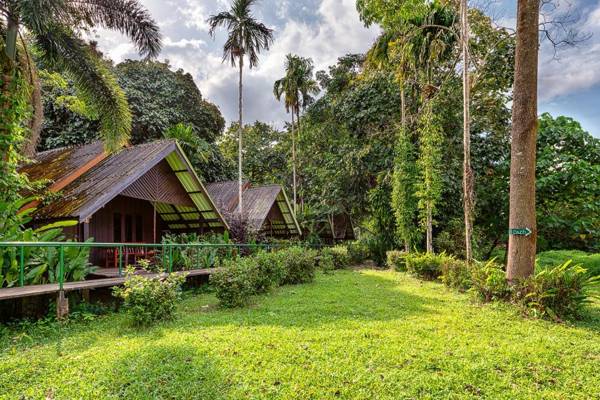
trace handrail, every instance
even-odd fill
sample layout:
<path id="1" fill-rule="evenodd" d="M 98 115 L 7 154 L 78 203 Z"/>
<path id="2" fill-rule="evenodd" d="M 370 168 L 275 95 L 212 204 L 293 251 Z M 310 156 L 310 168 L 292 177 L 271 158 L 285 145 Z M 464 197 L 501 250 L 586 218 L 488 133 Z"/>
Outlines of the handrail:
<path id="1" fill-rule="evenodd" d="M 263 249 L 268 250 L 294 246 L 311 247 L 321 247 L 321 245 L 314 245 L 299 243 L 205 243 L 124 243 L 68 242 L 34 242 L 14 241 L 12 242 L 0 242 L 0 249 L 13 248 L 18 251 L 17 257 L 19 262 L 18 277 L 19 288 L 25 286 L 25 248 L 58 248 L 58 257 L 57 274 L 55 278 L 61 291 L 65 282 L 65 248 L 84 248 L 115 249 L 115 266 L 118 270 L 118 275 L 123 276 L 124 265 L 128 265 L 128 248 L 141 248 L 160 249 L 162 269 L 169 273 L 173 272 L 173 249 L 229 249 L 228 257 L 241 254 L 241 249 Z M 199 252 L 195 252 L 195 264 L 199 267 Z M 237 249 L 237 254 L 233 251 Z M 125 262 L 123 259 L 125 253 Z"/>

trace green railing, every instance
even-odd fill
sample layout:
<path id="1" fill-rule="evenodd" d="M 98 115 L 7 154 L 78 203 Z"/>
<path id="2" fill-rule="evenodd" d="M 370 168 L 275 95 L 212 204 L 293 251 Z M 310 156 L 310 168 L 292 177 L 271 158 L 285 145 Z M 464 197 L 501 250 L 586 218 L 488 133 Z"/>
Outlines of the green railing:
<path id="1" fill-rule="evenodd" d="M 268 243 L 246 244 L 176 243 L 106 243 L 84 242 L 0 242 L 0 249 L 14 249 L 18 251 L 19 273 L 18 282 L 19 287 L 26 286 L 25 282 L 26 268 L 26 260 L 25 253 L 27 248 L 53 248 L 58 250 L 58 264 L 56 268 L 57 282 L 61 291 L 65 282 L 65 249 L 70 248 L 100 249 L 113 250 L 112 256 L 114 261 L 113 268 L 118 269 L 118 276 L 122 276 L 126 265 L 135 265 L 136 258 L 147 258 L 143 255 L 151 256 L 154 265 L 159 265 L 159 270 L 168 273 L 174 272 L 174 264 L 178 257 L 188 257 L 191 249 L 193 260 L 186 260 L 195 268 L 184 268 L 180 270 L 211 268 L 221 259 L 231 258 L 251 254 L 260 249 L 269 251 L 300 244 L 278 244 Z M 207 255 L 214 258 L 214 263 L 203 263 L 200 257 L 207 254 L 207 251 L 213 251 Z M 152 250 L 150 251 L 129 253 L 133 249 Z M 301 246 L 310 247 L 321 247 L 317 245 L 302 244 Z M 110 252 L 105 252 L 103 257 L 109 257 Z M 130 257 L 134 258 L 134 263 L 129 263 Z M 5 261 L 0 259 L 0 264 Z"/>

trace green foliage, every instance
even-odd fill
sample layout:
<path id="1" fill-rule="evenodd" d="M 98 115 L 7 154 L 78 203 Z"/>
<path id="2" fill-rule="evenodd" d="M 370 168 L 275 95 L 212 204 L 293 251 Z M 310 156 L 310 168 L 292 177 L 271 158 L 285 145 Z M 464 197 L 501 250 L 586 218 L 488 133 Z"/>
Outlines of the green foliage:
<path id="1" fill-rule="evenodd" d="M 538 250 L 563 249 L 577 249 L 587 251 L 600 251 L 600 176 L 600 139 L 595 138 L 583 130 L 579 123 L 570 118 L 561 116 L 554 118 L 547 113 L 543 113 L 539 120 L 536 171 L 536 204 L 538 223 Z"/>
<path id="2" fill-rule="evenodd" d="M 573 265 L 571 261 L 551 268 L 544 269 L 517 283 L 514 293 L 514 300 L 524 308 L 525 312 L 536 317 L 547 317 L 554 320 L 577 319 L 582 317 L 584 306 L 590 303 L 593 297 L 599 298 L 598 295 L 600 287 L 600 276 L 591 278 L 585 269 L 578 265 Z"/>
<path id="3" fill-rule="evenodd" d="M 284 104 L 287 112 L 293 111 L 297 118 L 300 114 L 300 110 L 311 104 L 314 100 L 313 96 L 319 94 L 319 87 L 313 76 L 313 62 L 311 58 L 306 58 L 291 54 L 286 55 L 285 69 L 286 75 L 279 80 L 275 81 L 273 91 L 276 98 L 280 102 L 282 95 L 284 98 Z"/>
<path id="4" fill-rule="evenodd" d="M 591 254 L 576 250 L 553 250 L 539 253 L 537 256 L 537 265 L 536 269 L 538 270 L 563 264 L 568 260 L 572 260 L 573 264 L 580 265 L 587 270 L 591 276 L 600 276 L 600 253 Z"/>
<path id="5" fill-rule="evenodd" d="M 392 268 L 398 271 L 406 271 L 407 269 L 405 257 L 408 253 L 401 251 L 396 250 L 386 251 L 386 264 L 388 268 Z"/>
<path id="6" fill-rule="evenodd" d="M 133 268 L 129 268 L 127 272 L 126 279 L 122 287 L 116 287 L 112 290 L 114 296 L 124 301 L 124 307 L 130 315 L 134 324 L 140 326 L 149 325 L 158 321 L 170 320 L 173 319 L 177 304 L 180 299 L 181 287 L 185 281 L 185 275 L 177 273 L 161 276 L 148 277 L 143 275 L 136 275 Z"/>
<path id="7" fill-rule="evenodd" d="M 19 213 L 20 208 L 32 200 L 25 199 L 20 201 L 8 202 L 0 201 L 0 242 L 16 241 L 41 242 L 63 241 L 62 228 L 74 225 L 77 222 L 60 222 L 34 229 L 25 227 L 31 220 L 31 215 L 34 209 L 30 209 Z M 59 247 L 24 247 L 23 253 L 24 265 L 24 285 L 34 284 L 55 283 L 59 281 Z M 64 247 L 64 281 L 81 281 L 96 268 L 89 263 L 90 248 Z M 0 287 L 13 287 L 19 284 L 20 264 L 20 250 L 15 247 L 0 247 Z M 88 243 L 92 242 L 91 238 Z"/>
<path id="8" fill-rule="evenodd" d="M 231 244 L 228 233 L 222 234 L 213 234 L 201 236 L 195 233 L 184 233 L 180 234 L 167 234 L 163 236 L 162 243 L 189 244 L 205 244 L 208 246 L 189 246 L 173 247 L 171 253 L 174 270 L 186 270 L 206 268 L 211 268 L 217 266 L 225 259 L 230 259 L 234 257 L 233 250 L 229 247 L 210 246 L 210 245 L 227 244 Z M 168 259 L 163 260 L 162 255 L 158 257 L 158 263 L 162 265 L 168 262 Z"/>
<path id="9" fill-rule="evenodd" d="M 348 252 L 348 256 L 351 264 L 355 265 L 363 263 L 369 256 L 369 252 L 368 245 L 364 241 L 360 240 L 354 240 L 356 241 L 347 242 L 346 247 Z"/>
<path id="10" fill-rule="evenodd" d="M 396 229 L 394 216 L 390 209 L 391 203 L 392 188 L 391 188 L 389 176 L 380 175 L 377 180 L 377 186 L 369 192 L 370 210 L 372 216 L 373 234 L 375 238 L 372 248 L 375 251 L 373 259 L 378 266 L 385 266 L 385 252 L 395 247 L 396 241 Z"/>
<path id="11" fill-rule="evenodd" d="M 350 266 L 351 262 L 347 246 L 341 245 L 337 245 L 332 247 L 326 247 L 321 250 L 321 258 L 323 255 L 330 256 L 333 262 L 334 269 L 342 269 L 346 268 Z"/>
<path id="12" fill-rule="evenodd" d="M 170 139 L 176 139 L 183 149 L 195 170 L 203 181 L 211 182 L 218 181 L 222 181 L 231 178 L 226 161 L 216 144 L 208 142 L 194 133 L 192 125 L 186 125 L 182 123 L 178 123 L 164 132 L 163 137 Z"/>
<path id="13" fill-rule="evenodd" d="M 448 268 L 447 265 L 456 261 L 454 258 L 445 254 L 421 253 L 407 253 L 404 257 L 407 271 L 416 276 L 428 280 L 434 280 L 440 277 L 445 269 Z"/>
<path id="14" fill-rule="evenodd" d="M 404 243 L 406 248 L 410 249 L 419 240 L 419 233 L 416 227 L 415 221 L 417 213 L 416 184 L 418 171 L 416 164 L 414 147 L 409 134 L 402 129 L 400 129 L 398 134 L 395 152 L 393 179 L 392 201 L 391 205 L 395 215 L 398 238 Z"/>
<path id="15" fill-rule="evenodd" d="M 257 294 L 269 292 L 268 291 L 272 288 L 280 285 L 282 282 L 286 274 L 285 265 L 285 260 L 282 253 L 277 251 L 270 252 L 264 251 L 260 251 L 251 257 L 256 264 L 257 272 L 254 284 L 254 289 Z"/>
<path id="16" fill-rule="evenodd" d="M 256 121 L 253 125 L 245 125 L 243 131 L 243 146 L 244 176 L 254 184 L 284 183 L 288 181 L 287 165 L 290 148 L 286 140 L 286 133 L 268 124 Z M 238 155 L 238 123 L 232 123 L 217 143 L 230 169 L 235 169 Z"/>
<path id="17" fill-rule="evenodd" d="M 471 269 L 472 289 L 483 301 L 488 301 L 506 299 L 511 295 L 511 291 L 506 279 L 506 274 L 502 266 L 496 263 L 494 259 L 484 263 L 475 263 Z"/>
<path id="18" fill-rule="evenodd" d="M 421 116 L 419 123 L 420 148 L 417 163 L 420 174 L 419 180 L 416 185 L 417 190 L 415 194 L 418 199 L 418 205 L 421 224 L 423 230 L 427 230 L 428 220 L 429 218 L 436 215 L 437 205 L 441 199 L 442 191 L 442 149 L 443 139 L 441 127 L 438 119 L 434 112 L 433 102 L 428 102 Z"/>
<path id="19" fill-rule="evenodd" d="M 307 283 L 313 281 L 315 277 L 318 256 L 318 252 L 319 251 L 298 246 L 294 246 L 280 251 L 282 253 L 281 256 L 284 259 L 286 272 L 284 277 L 282 283 L 287 284 L 298 284 Z"/>
<path id="20" fill-rule="evenodd" d="M 381 267 L 385 266 L 386 262 L 386 253 L 390 248 L 389 244 L 380 236 L 369 235 L 364 239 L 368 249 L 369 259 L 373 260 L 377 266 Z"/>
<path id="21" fill-rule="evenodd" d="M 161 138 L 168 129 L 180 123 L 191 127 L 194 135 L 208 143 L 213 143 L 222 132 L 226 123 L 215 105 L 204 100 L 191 75 L 180 69 L 173 71 L 168 63 L 143 61 L 126 60 L 114 68 L 120 84 L 127 95 L 133 115 L 132 138 L 133 143 L 141 143 Z"/>
<path id="22" fill-rule="evenodd" d="M 442 269 L 441 280 L 446 286 L 455 288 L 461 291 L 465 291 L 472 287 L 472 278 L 471 267 L 464 261 L 453 258 L 442 265 Z"/>
<path id="23" fill-rule="evenodd" d="M 422 0 L 357 0 L 356 5 L 362 21 L 368 26 L 375 23 L 379 24 L 385 28 L 389 28 L 393 29 L 408 19 L 424 15 L 427 10 L 426 2 Z"/>
<path id="24" fill-rule="evenodd" d="M 214 287 L 216 296 L 222 306 L 228 308 L 241 307 L 248 304 L 252 295 L 256 294 L 256 284 L 260 279 L 258 276 L 258 270 L 256 262 L 252 257 L 245 257 L 226 261 L 221 269 L 215 271 L 210 277 L 210 282 Z"/>
<path id="25" fill-rule="evenodd" d="M 320 254 L 319 259 L 318 265 L 320 269 L 323 273 L 330 274 L 336 269 L 333 255 L 329 252 L 322 251 Z"/>

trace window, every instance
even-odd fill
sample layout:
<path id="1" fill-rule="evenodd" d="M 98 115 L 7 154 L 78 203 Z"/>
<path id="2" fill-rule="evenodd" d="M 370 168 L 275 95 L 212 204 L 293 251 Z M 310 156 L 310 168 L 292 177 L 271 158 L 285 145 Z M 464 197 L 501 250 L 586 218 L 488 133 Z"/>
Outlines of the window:
<path id="1" fill-rule="evenodd" d="M 133 219 L 131 215 L 126 215 L 125 218 L 125 242 L 130 243 L 134 242 L 133 241 Z"/>
<path id="2" fill-rule="evenodd" d="M 135 218 L 135 238 L 136 242 L 140 243 L 144 241 L 143 234 L 143 220 L 141 215 L 136 215 Z"/>
<path id="3" fill-rule="evenodd" d="M 122 241 L 122 221 L 121 214 L 116 212 L 113 216 L 113 241 L 117 243 L 123 242 Z"/>

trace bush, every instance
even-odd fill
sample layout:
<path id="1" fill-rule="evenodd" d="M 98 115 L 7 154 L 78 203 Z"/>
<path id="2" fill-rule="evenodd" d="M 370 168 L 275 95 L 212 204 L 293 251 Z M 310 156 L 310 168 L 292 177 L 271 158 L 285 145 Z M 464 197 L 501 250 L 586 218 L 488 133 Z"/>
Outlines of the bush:
<path id="1" fill-rule="evenodd" d="M 484 264 L 480 263 L 475 263 L 471 268 L 472 289 L 482 300 L 487 301 L 506 299 L 510 296 L 511 291 L 506 279 L 506 274 L 502 266 L 496 263 L 495 260 L 491 260 Z"/>
<path id="2" fill-rule="evenodd" d="M 226 261 L 221 269 L 214 271 L 210 277 L 210 283 L 214 286 L 216 296 L 222 306 L 229 308 L 237 307 L 241 307 L 248 304 L 251 296 L 256 293 L 257 282 L 261 282 L 258 276 L 258 267 L 256 261 L 250 257 Z"/>
<path id="3" fill-rule="evenodd" d="M 444 264 L 448 263 L 457 262 L 454 258 L 443 253 L 438 255 L 430 253 L 409 253 L 404 256 L 407 270 L 411 273 L 423 279 L 433 280 L 440 277 L 444 268 Z"/>
<path id="4" fill-rule="evenodd" d="M 387 260 L 386 265 L 390 268 L 392 268 L 398 271 L 407 271 L 405 257 L 408 254 L 404 252 L 396 250 L 392 250 L 387 252 L 386 253 L 386 258 Z"/>
<path id="5" fill-rule="evenodd" d="M 346 246 L 351 265 L 352 264 L 360 264 L 364 262 L 368 258 L 368 254 L 369 250 L 367 244 L 362 241 L 353 241 L 347 243 Z"/>
<path id="6" fill-rule="evenodd" d="M 254 291 L 256 294 L 268 292 L 272 287 L 279 286 L 283 281 L 286 272 L 283 257 L 279 252 L 272 252 L 260 251 L 253 257 L 253 261 L 256 265 L 256 273 L 253 274 L 255 278 L 253 283 Z"/>
<path id="7" fill-rule="evenodd" d="M 514 300 L 523 307 L 526 312 L 536 317 L 548 317 L 557 321 L 565 319 L 576 319 L 581 317 L 584 306 L 593 297 L 597 297 L 597 291 L 600 285 L 600 277 L 590 277 L 587 271 L 579 265 L 572 265 L 572 261 L 568 261 L 563 264 L 552 268 L 545 269 L 523 280 L 515 285 Z"/>
<path id="8" fill-rule="evenodd" d="M 284 250 L 280 250 L 281 256 L 283 258 L 285 266 L 285 275 L 282 283 L 287 284 L 297 284 L 310 282 L 314 279 L 318 253 L 316 250 L 297 246 L 295 247 L 291 247 Z"/>
<path id="9" fill-rule="evenodd" d="M 381 267 L 385 266 L 386 260 L 386 253 L 389 249 L 388 244 L 385 240 L 378 236 L 375 236 L 368 239 L 366 243 L 368 247 L 369 258 L 373 260 L 377 266 Z"/>
<path id="10" fill-rule="evenodd" d="M 333 255 L 329 252 L 323 251 L 320 256 L 319 259 L 319 267 L 324 273 L 329 274 L 333 272 L 336 268 L 335 267 L 334 259 Z"/>
<path id="11" fill-rule="evenodd" d="M 350 266 L 350 258 L 348 254 L 348 250 L 345 246 L 341 245 L 335 245 L 337 246 L 323 248 L 321 251 L 321 257 L 325 254 L 330 256 L 332 258 L 334 269 L 342 269 L 346 268 Z"/>
<path id="12" fill-rule="evenodd" d="M 185 280 L 185 274 L 173 274 L 150 277 L 142 275 L 134 275 L 134 268 L 129 268 L 126 277 L 123 287 L 115 287 L 112 292 L 115 296 L 124 300 L 124 307 L 132 317 L 135 325 L 148 325 L 154 322 L 162 320 L 169 320 L 173 318 L 177 301 L 180 299 L 181 287 Z"/>
<path id="13" fill-rule="evenodd" d="M 472 282 L 471 269 L 465 261 L 459 260 L 449 257 L 448 260 L 442 264 L 442 270 L 441 279 L 444 284 L 449 287 L 455 288 L 461 291 L 464 291 L 472 287 Z"/>

